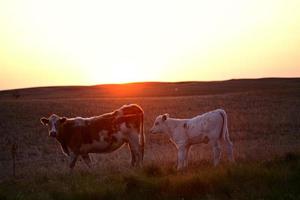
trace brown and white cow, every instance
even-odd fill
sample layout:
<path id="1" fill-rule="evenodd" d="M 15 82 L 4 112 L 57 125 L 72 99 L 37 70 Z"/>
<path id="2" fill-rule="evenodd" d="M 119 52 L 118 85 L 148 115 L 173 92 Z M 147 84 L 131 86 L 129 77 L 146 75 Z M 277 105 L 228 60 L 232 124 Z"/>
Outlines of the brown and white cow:
<path id="1" fill-rule="evenodd" d="M 48 126 L 49 132 L 49 136 L 54 137 L 59 142 L 64 153 L 70 157 L 70 163 L 69 165 L 72 170 L 79 156 L 81 156 L 86 164 L 90 167 L 91 159 L 90 161 L 89 153 L 108 153 L 116 150 L 125 144 L 129 144 L 132 157 L 132 166 L 140 166 L 142 162 L 143 152 L 143 145 L 140 144 L 140 139 L 143 132 L 140 132 L 140 124 L 138 124 L 140 116 L 129 115 L 121 114 L 122 107 L 114 112 L 88 118 L 84 118 L 80 117 L 72 118 L 61 117 L 57 115 L 53 114 L 48 118 L 43 117 L 40 120 L 43 124 Z"/>

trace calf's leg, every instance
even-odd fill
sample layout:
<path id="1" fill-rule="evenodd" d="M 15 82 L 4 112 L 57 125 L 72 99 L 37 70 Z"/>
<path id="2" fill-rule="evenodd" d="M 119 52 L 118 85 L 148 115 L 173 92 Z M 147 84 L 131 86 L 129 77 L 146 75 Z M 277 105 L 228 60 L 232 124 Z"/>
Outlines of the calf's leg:
<path id="1" fill-rule="evenodd" d="M 188 165 L 188 155 L 190 148 L 190 146 L 187 146 L 185 152 L 185 158 L 184 163 L 184 167 L 185 169 Z"/>
<path id="2" fill-rule="evenodd" d="M 220 143 L 219 141 L 215 141 L 212 143 L 213 147 L 213 158 L 214 166 L 217 166 L 219 164 L 221 155 L 221 150 Z"/>
<path id="3" fill-rule="evenodd" d="M 181 146 L 179 146 L 178 151 L 177 166 L 177 170 L 182 170 L 184 168 L 185 160 L 186 162 L 187 149 L 185 145 Z"/>

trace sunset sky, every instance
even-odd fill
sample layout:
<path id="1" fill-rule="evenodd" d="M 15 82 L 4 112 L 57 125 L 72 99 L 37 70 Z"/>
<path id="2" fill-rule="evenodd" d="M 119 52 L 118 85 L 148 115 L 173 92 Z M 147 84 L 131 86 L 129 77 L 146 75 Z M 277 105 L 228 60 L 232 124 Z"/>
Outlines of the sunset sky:
<path id="1" fill-rule="evenodd" d="M 58 85 L 90 85 L 106 83 L 113 83 L 151 81 L 225 80 L 235 78 L 278 77 L 300 77 L 300 0 L 228 0 L 166 1 L 162 0 L 140 1 L 127 1 L 51 0 L 0 0 L 0 90 L 15 88 Z"/>

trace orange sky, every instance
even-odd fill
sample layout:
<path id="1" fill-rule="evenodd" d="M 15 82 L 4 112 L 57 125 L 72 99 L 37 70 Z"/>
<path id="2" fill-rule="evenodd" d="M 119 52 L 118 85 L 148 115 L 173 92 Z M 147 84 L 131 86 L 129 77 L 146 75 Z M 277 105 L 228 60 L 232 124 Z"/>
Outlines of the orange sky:
<path id="1" fill-rule="evenodd" d="M 62 85 L 91 85 L 95 84 L 146 81 L 224 80 L 234 78 L 279 77 L 300 77 L 300 0 L 248 0 L 174 1 L 155 0 L 147 1 L 107 1 L 25 0 L 1 0 L 0 5 L 0 70 L 1 74 L 0 89 L 19 88 L 37 86 Z"/>

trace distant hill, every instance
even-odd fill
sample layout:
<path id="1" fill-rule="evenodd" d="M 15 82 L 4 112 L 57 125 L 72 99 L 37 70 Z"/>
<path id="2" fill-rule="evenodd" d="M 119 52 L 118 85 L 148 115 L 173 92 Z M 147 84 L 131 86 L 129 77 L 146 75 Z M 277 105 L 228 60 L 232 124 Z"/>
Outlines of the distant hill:
<path id="1" fill-rule="evenodd" d="M 245 92 L 267 92 L 271 93 L 282 92 L 289 90 L 299 92 L 300 95 L 300 78 L 264 78 L 260 79 L 236 79 L 224 81 L 198 82 L 199 81 L 185 82 L 143 82 L 123 84 L 109 84 L 90 86 L 68 86 L 46 87 L 41 87 L 20 89 L 0 91 L 0 99 L 7 98 L 86 98 L 122 97 L 151 97 L 174 96 L 212 95 L 215 94 L 236 93 Z"/>

